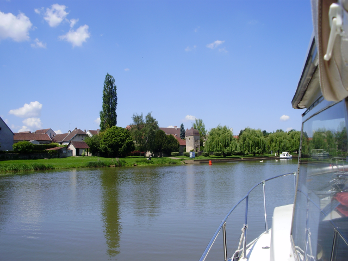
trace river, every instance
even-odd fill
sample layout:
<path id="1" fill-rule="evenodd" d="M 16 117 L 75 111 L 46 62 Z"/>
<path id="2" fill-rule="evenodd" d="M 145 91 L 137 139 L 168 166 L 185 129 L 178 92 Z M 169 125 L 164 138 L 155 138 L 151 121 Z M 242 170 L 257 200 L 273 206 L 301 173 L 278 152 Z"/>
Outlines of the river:
<path id="1" fill-rule="evenodd" d="M 214 164 L 210 167 L 209 164 L 156 167 L 112 168 L 56 171 L 31 173 L 0 177 L 0 260 L 143 260 L 147 261 L 168 260 L 198 260 L 222 220 L 235 203 L 255 184 L 262 180 L 280 174 L 297 171 L 297 159 L 291 160 L 271 160 Z M 271 223 L 271 214 L 274 204 L 288 204 L 293 202 L 294 181 L 292 177 L 287 177 L 273 181 L 266 185 L 267 199 L 268 219 Z M 264 229 L 262 208 L 262 204 L 256 203 L 250 198 L 248 239 L 250 240 Z M 229 255 L 236 248 L 244 218 L 244 205 L 236 213 L 233 221 L 227 224 L 227 238 L 229 246 Z M 212 256 L 216 255 L 219 259 L 223 260 L 222 239 L 212 250 Z M 255 190 L 254 199 L 259 201 L 262 197 L 262 188 Z"/>

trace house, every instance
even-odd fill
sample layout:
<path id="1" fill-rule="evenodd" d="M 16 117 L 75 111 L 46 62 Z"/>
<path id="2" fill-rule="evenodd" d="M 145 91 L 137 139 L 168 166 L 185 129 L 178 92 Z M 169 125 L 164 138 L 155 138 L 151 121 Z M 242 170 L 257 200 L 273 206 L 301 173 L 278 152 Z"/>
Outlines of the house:
<path id="1" fill-rule="evenodd" d="M 179 137 L 175 135 L 173 135 L 177 140 L 179 144 L 179 150 L 180 156 L 186 149 L 186 140 L 180 138 L 180 135 Z"/>
<path id="2" fill-rule="evenodd" d="M 179 144 L 179 153 L 183 153 L 185 150 L 186 144 L 186 140 L 180 138 L 180 128 L 179 128 L 176 126 L 172 127 L 174 128 L 159 128 L 162 130 L 167 134 L 165 135 L 173 135 L 177 140 Z"/>
<path id="3" fill-rule="evenodd" d="M 46 149 L 46 151 L 57 151 L 58 157 L 65 157 L 72 156 L 73 152 L 72 150 L 69 150 L 65 147 L 56 147 L 52 148 Z"/>
<path id="4" fill-rule="evenodd" d="M 89 130 L 86 132 L 89 137 L 91 137 L 95 135 L 98 135 L 100 131 L 100 129 L 96 129 L 98 130 Z"/>
<path id="5" fill-rule="evenodd" d="M 74 130 L 64 134 L 56 134 L 58 135 L 54 136 L 53 141 L 62 145 L 70 145 L 68 144 L 72 141 L 84 141 L 84 140 L 88 135 L 87 133 L 79 129 L 75 128 Z"/>
<path id="6" fill-rule="evenodd" d="M 12 148 L 14 139 L 13 140 L 14 134 L 12 131 L 3 120 L 0 116 L 0 150 L 6 151 L 7 150 L 11 151 L 14 149 Z"/>
<path id="7" fill-rule="evenodd" d="M 14 133 L 13 139 L 13 143 L 16 143 L 20 141 L 28 141 L 34 144 L 47 144 L 52 143 L 52 141 L 48 134 L 39 134 L 28 132 L 22 132 L 18 133 Z"/>
<path id="8" fill-rule="evenodd" d="M 46 134 L 52 139 L 55 135 L 56 137 L 56 134 L 50 127 L 49 129 L 45 129 L 37 130 L 36 129 L 35 134 Z"/>
<path id="9" fill-rule="evenodd" d="M 88 151 L 89 147 L 84 141 L 70 141 L 67 149 L 72 151 L 72 156 L 77 156 L 88 155 Z"/>
<path id="10" fill-rule="evenodd" d="M 199 131 L 195 129 L 194 130 L 192 126 L 191 129 L 187 129 L 185 133 L 186 145 L 186 152 L 190 152 L 192 150 L 196 152 L 200 151 L 200 138 Z"/>

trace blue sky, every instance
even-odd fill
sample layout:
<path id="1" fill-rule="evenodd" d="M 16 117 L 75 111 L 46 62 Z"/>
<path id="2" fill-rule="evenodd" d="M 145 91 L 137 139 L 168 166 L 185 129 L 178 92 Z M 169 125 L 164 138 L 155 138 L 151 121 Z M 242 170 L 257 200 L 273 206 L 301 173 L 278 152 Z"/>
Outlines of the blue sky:
<path id="1" fill-rule="evenodd" d="M 310 1 L 301 0 L 181 1 L 42 1 L 0 0 L 0 80 L 1 92 L 0 115 L 14 132 L 50 128 L 59 133 L 64 133 L 76 127 L 85 130 L 99 128 L 98 119 L 102 104 L 102 94 L 105 75 L 109 72 L 115 79 L 118 97 L 117 116 L 117 126 L 125 127 L 132 122 L 132 115 L 151 112 L 161 127 L 178 126 L 183 123 L 186 128 L 191 128 L 194 118 L 202 119 L 207 130 L 223 124 L 231 128 L 236 136 L 242 128 L 249 127 L 268 131 L 296 129 L 300 131 L 302 110 L 293 110 L 291 104 L 304 63 L 312 31 Z"/>

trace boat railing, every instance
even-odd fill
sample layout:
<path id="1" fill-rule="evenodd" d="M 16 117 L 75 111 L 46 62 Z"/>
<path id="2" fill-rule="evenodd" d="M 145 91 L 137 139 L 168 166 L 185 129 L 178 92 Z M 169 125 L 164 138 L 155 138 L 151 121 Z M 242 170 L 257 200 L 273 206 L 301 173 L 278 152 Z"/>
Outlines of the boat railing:
<path id="1" fill-rule="evenodd" d="M 223 242 L 224 261 L 228 261 L 227 252 L 226 227 L 227 221 L 230 216 L 235 209 L 245 200 L 245 220 L 244 224 L 242 228 L 242 232 L 239 243 L 236 253 L 242 252 L 242 256 L 246 256 L 247 242 L 248 217 L 249 201 L 249 196 L 252 191 L 256 188 L 261 185 L 263 186 L 263 198 L 265 226 L 265 232 L 269 231 L 268 230 L 267 216 L 266 205 L 266 197 L 265 190 L 266 182 L 279 178 L 291 175 L 295 176 L 294 177 L 294 192 L 296 185 L 296 173 L 288 173 L 275 176 L 264 180 L 258 183 L 252 187 L 242 199 L 240 199 L 228 213 L 222 221 L 212 238 L 207 246 L 200 259 L 200 261 L 204 261 L 207 257 L 219 234 L 222 232 Z"/>

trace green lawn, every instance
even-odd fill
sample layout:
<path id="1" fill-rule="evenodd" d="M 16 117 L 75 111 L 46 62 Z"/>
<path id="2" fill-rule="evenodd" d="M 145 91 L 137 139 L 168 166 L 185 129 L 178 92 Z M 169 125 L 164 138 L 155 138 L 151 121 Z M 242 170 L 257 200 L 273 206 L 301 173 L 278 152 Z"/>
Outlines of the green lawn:
<path id="1" fill-rule="evenodd" d="M 171 165 L 182 164 L 181 160 L 176 160 L 168 158 L 152 158 L 150 161 L 143 157 L 129 157 L 116 159 L 114 158 L 92 157 L 74 157 L 60 158 L 28 160 L 10 160 L 0 161 L 0 174 L 4 174 L 14 172 L 28 171 L 35 170 L 60 169 L 80 168 L 101 167 L 106 167 L 113 166 L 117 167 L 122 166 L 128 167 L 133 166 L 146 166 Z"/>
<path id="2" fill-rule="evenodd" d="M 83 168 L 108 167 L 122 167 L 149 166 L 174 165 L 183 164 L 182 160 L 188 160 L 191 158 L 184 156 L 176 156 L 177 159 L 172 159 L 168 157 L 157 158 L 153 158 L 150 160 L 141 156 L 131 156 L 124 158 L 114 159 L 116 158 L 90 157 L 84 157 L 79 157 L 56 158 L 48 159 L 38 159 L 34 160 L 30 159 L 26 160 L 8 160 L 0 161 L 0 175 L 3 174 L 13 173 L 27 171 L 60 169 Z M 222 159 L 224 157 L 210 156 L 208 157 L 201 156 L 194 158 L 197 160 Z M 253 155 L 245 155 L 243 156 L 228 156 L 223 159 L 232 159 L 247 158 L 254 157 Z M 257 155 L 256 157 L 269 157 L 274 155 L 266 154 L 264 155 Z"/>

